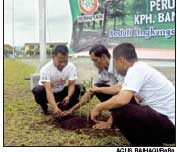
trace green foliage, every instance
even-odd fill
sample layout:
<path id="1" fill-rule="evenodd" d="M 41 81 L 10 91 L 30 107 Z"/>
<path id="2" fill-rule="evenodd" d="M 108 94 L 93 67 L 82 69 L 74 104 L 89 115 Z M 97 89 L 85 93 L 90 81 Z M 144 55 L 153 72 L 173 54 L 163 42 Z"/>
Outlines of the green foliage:
<path id="1" fill-rule="evenodd" d="M 13 47 L 7 44 L 5 44 L 4 47 L 4 55 L 7 56 L 10 54 L 13 54 Z"/>
<path id="2" fill-rule="evenodd" d="M 52 48 L 47 48 L 47 55 L 51 55 L 53 50 Z"/>
<path id="3" fill-rule="evenodd" d="M 29 56 L 34 55 L 34 50 L 29 49 L 25 51 L 25 55 L 31 55 Z"/>

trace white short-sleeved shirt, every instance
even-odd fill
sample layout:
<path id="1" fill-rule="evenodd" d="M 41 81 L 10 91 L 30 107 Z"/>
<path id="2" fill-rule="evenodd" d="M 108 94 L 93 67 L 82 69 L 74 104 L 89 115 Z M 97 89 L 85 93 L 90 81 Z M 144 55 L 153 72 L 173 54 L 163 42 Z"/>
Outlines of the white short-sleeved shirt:
<path id="1" fill-rule="evenodd" d="M 116 83 L 122 84 L 124 79 L 125 78 L 118 73 L 117 72 L 113 65 L 113 58 L 111 58 L 109 64 L 108 69 L 104 69 L 100 71 L 99 72 L 99 73 L 96 79 L 94 79 L 93 84 L 100 83 L 106 84 L 112 86 L 110 85 L 118 84 Z"/>
<path id="2" fill-rule="evenodd" d="M 136 62 L 133 66 L 129 68 L 125 77 L 124 82 L 122 88 L 122 90 L 129 90 L 135 92 L 135 95 L 139 95 L 142 99 L 141 105 L 147 105 L 158 112 L 165 115 L 175 124 L 175 89 L 171 82 L 163 75 L 159 72 L 145 63 L 141 62 Z"/>
<path id="3" fill-rule="evenodd" d="M 58 92 L 62 91 L 67 80 L 76 80 L 77 78 L 77 74 L 75 65 L 73 63 L 69 62 L 68 63 L 64 68 L 62 71 L 59 71 L 55 66 L 53 62 L 53 60 L 52 60 L 49 62 L 41 68 L 40 72 L 40 76 L 39 85 L 43 85 L 44 82 L 50 82 L 52 85 L 52 89 L 53 87 L 52 91 L 54 92 Z"/>

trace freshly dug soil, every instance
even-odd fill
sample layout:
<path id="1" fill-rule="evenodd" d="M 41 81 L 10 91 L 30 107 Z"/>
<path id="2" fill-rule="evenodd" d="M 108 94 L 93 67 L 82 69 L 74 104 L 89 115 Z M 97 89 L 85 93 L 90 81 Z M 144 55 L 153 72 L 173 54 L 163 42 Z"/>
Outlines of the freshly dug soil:
<path id="1" fill-rule="evenodd" d="M 88 120 L 87 122 L 87 117 L 81 116 L 82 117 L 78 116 L 74 116 L 74 115 L 72 116 L 68 116 L 63 118 L 59 120 L 57 120 L 58 122 L 58 127 L 62 128 L 62 129 L 74 131 L 78 134 L 84 134 L 91 135 L 93 137 L 102 137 L 110 135 L 114 136 L 118 136 L 118 131 L 115 129 L 103 129 L 105 130 L 92 129 L 92 127 L 95 123 L 91 120 Z M 107 118 L 103 117 L 100 119 L 103 121 L 107 120 Z"/>
<path id="2" fill-rule="evenodd" d="M 58 121 L 60 128 L 68 130 L 74 130 L 86 128 L 92 128 L 92 127 L 95 123 L 91 120 L 87 120 L 87 118 L 82 116 L 81 117 L 79 116 L 68 116 L 66 117 L 65 117 L 59 120 Z"/>
<path id="3" fill-rule="evenodd" d="M 60 118 L 62 119 L 52 119 L 45 121 L 42 122 L 42 124 L 45 124 L 54 125 L 58 128 L 61 128 L 67 130 L 75 130 L 77 131 L 78 129 L 78 134 L 80 129 L 81 131 L 81 128 L 84 132 L 86 131 L 87 133 L 89 129 L 90 130 L 95 123 L 91 120 L 90 119 L 88 121 L 86 116 L 70 115 L 71 116 L 67 116 Z M 106 117 L 102 117 L 100 120 L 104 121 L 108 119 Z"/>
<path id="4" fill-rule="evenodd" d="M 105 130 L 93 129 L 92 127 L 95 123 L 93 121 L 89 120 L 87 122 L 87 117 L 83 116 L 72 115 L 70 116 L 66 116 L 59 120 L 60 119 L 51 119 L 46 121 L 42 121 L 42 122 L 38 124 L 42 124 L 55 125 L 56 128 L 61 128 L 65 130 L 72 131 L 73 131 L 78 134 L 85 134 L 94 137 L 98 137 L 113 136 L 119 136 L 120 132 L 116 129 L 103 129 Z M 104 121 L 108 119 L 106 117 L 102 117 L 101 120 Z M 35 125 L 36 124 L 32 124 L 31 127 L 34 127 Z"/>

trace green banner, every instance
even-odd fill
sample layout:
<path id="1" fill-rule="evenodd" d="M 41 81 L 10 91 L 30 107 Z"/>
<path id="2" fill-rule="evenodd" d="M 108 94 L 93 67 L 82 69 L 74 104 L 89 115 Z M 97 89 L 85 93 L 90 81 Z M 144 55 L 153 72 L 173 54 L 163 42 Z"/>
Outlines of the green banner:
<path id="1" fill-rule="evenodd" d="M 132 43 L 137 47 L 141 48 L 156 49 L 170 49 L 175 50 L 175 0 L 70 0 L 70 3 L 73 20 L 73 31 L 72 35 L 71 48 L 76 51 L 88 51 L 93 44 L 100 43 L 105 45 L 108 47 L 112 47 L 123 42 L 128 42 Z"/>
<path id="2" fill-rule="evenodd" d="M 78 0 L 69 0 L 71 12 L 72 13 L 72 17 L 73 23 L 77 20 L 77 17 L 81 14 L 78 2 Z"/>

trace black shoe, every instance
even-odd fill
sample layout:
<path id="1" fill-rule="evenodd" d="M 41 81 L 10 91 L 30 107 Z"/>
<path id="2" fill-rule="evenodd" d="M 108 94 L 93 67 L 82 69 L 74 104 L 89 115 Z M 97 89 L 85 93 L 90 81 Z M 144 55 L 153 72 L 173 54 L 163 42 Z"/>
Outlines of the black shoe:
<path id="1" fill-rule="evenodd" d="M 43 105 L 39 105 L 41 106 L 40 112 L 46 115 L 48 114 L 48 108 L 47 104 Z"/>

